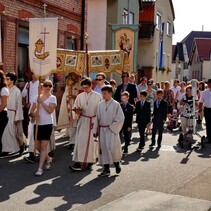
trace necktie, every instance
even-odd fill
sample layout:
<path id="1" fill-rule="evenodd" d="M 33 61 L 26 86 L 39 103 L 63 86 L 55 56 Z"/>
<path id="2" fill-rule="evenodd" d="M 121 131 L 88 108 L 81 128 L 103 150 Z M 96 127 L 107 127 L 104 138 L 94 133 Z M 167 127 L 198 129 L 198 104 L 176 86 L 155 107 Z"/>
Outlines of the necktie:
<path id="1" fill-rule="evenodd" d="M 143 100 L 142 102 L 141 100 L 141 108 L 143 108 L 144 104 Z"/>
<path id="2" fill-rule="evenodd" d="M 157 100 L 157 108 L 159 108 L 160 102 L 160 100 Z"/>

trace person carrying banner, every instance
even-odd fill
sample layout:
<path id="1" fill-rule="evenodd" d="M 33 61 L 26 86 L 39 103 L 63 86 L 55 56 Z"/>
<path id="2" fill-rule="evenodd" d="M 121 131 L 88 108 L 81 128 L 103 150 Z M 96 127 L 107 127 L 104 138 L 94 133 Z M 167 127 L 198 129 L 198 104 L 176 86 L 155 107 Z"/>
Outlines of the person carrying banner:
<path id="1" fill-rule="evenodd" d="M 43 84 L 43 92 L 33 103 L 30 113 L 30 117 L 34 118 L 32 119 L 38 118 L 38 130 L 36 147 L 40 154 L 39 168 L 35 174 L 35 176 L 41 176 L 43 173 L 43 166 L 46 160 L 46 170 L 50 169 L 52 160 L 52 158 L 48 156 L 47 149 L 48 145 L 49 145 L 53 128 L 53 113 L 57 104 L 57 100 L 55 96 L 51 94 L 51 91 L 53 86 L 51 81 L 50 80 L 46 80 Z M 39 113 L 37 113 L 37 108 L 39 102 L 40 106 Z M 36 130 L 34 130 L 35 132 L 36 134 Z"/>
<path id="2" fill-rule="evenodd" d="M 62 97 L 62 99 L 59 114 L 58 119 L 58 123 L 57 128 L 58 130 L 62 129 L 66 129 L 66 135 L 69 136 L 69 144 L 68 149 L 72 149 L 75 143 L 76 129 L 75 116 L 75 112 L 71 110 L 73 109 L 75 100 L 78 94 L 82 92 L 82 90 L 80 84 L 81 76 L 76 74 L 77 73 L 71 72 L 73 73 L 69 73 L 66 77 L 66 82 L 65 91 Z"/>
<path id="3" fill-rule="evenodd" d="M 77 171 L 81 171 L 84 166 L 87 165 L 87 170 L 92 170 L 92 166 L 96 161 L 97 156 L 96 149 L 96 144 L 92 135 L 92 130 L 97 111 L 98 105 L 99 103 L 102 99 L 101 94 L 97 93 L 92 90 L 92 83 L 91 79 L 87 78 L 86 78 L 82 80 L 81 85 L 84 90 L 84 92 L 78 95 L 75 101 L 74 107 L 79 119 L 78 118 L 76 133 L 75 145 L 73 155 L 73 161 L 76 163 L 68 168 L 72 169 L 70 170 Z"/>

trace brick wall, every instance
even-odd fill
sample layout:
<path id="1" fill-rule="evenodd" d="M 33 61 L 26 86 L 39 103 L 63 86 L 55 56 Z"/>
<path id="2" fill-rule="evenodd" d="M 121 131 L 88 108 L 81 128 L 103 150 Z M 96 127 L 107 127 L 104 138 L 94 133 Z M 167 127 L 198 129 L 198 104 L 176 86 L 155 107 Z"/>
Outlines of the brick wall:
<path id="1" fill-rule="evenodd" d="M 28 20 L 24 19 L 20 19 L 20 17 L 28 16 L 31 17 L 43 17 L 43 1 L 31 0 L 0 0 L 0 6 L 3 5 L 4 9 L 2 16 L 4 19 L 3 36 L 6 36 L 2 39 L 4 40 L 3 47 L 4 45 L 3 54 L 3 61 L 4 65 L 3 67 L 4 71 L 9 71 L 13 70 L 17 71 L 17 66 L 18 68 L 17 61 L 18 63 L 17 56 L 17 33 L 18 25 L 22 25 L 28 26 Z M 47 17 L 59 17 L 58 48 L 65 48 L 65 33 L 74 34 L 75 37 L 80 40 L 81 33 L 81 20 L 82 22 L 81 16 L 82 16 L 81 12 L 82 10 L 81 6 L 82 0 L 46 0 L 47 5 Z M 77 30 L 71 32 L 71 28 L 67 25 L 73 25 Z M 20 16 L 20 10 L 25 10 L 22 12 L 22 16 Z M 80 41 L 79 41 L 78 47 L 80 48 Z"/>

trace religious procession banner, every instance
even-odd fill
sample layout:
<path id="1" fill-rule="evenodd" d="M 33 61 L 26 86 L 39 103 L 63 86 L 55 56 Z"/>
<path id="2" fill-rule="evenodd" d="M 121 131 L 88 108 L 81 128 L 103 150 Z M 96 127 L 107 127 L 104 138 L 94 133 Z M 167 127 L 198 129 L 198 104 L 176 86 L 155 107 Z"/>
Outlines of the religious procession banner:
<path id="1" fill-rule="evenodd" d="M 107 73 L 116 72 L 120 74 L 124 68 L 123 65 L 124 65 L 124 61 L 125 55 L 124 51 L 116 50 L 110 50 L 106 51 L 89 51 L 88 54 L 88 64 L 89 72 L 102 72 Z M 87 67 L 86 65 L 86 61 L 87 57 L 85 51 L 75 51 L 63 49 L 57 49 L 57 59 L 56 63 L 57 67 L 56 71 L 51 72 L 54 73 L 66 74 L 71 72 L 75 72 L 75 73 L 84 75 Z"/>
<path id="2" fill-rule="evenodd" d="M 137 70 L 137 60 L 138 40 L 138 33 L 139 25 L 128 25 L 124 24 L 122 25 L 113 25 L 111 26 L 113 31 L 112 34 L 112 45 L 113 49 L 117 50 L 121 50 L 125 52 L 124 67 L 124 71 L 126 71 L 130 73 L 136 72 Z"/>
<path id="3" fill-rule="evenodd" d="M 89 72 L 101 72 L 108 73 L 115 72 L 121 74 L 121 73 L 123 69 L 124 61 L 124 52 L 122 51 L 117 51 L 113 50 L 115 51 L 90 51 L 89 54 L 89 62 L 88 60 L 89 68 Z"/>
<path id="4" fill-rule="evenodd" d="M 29 56 L 30 66 L 32 71 L 35 75 L 37 77 L 45 78 L 49 76 L 53 70 L 56 70 L 57 47 L 58 22 L 58 18 L 30 18 L 29 21 Z"/>
<path id="5" fill-rule="evenodd" d="M 56 64 L 57 68 L 56 72 L 62 74 L 66 74 L 72 72 L 74 72 L 78 74 L 83 74 L 85 69 L 85 60 L 86 56 L 84 51 L 76 51 L 61 49 L 57 49 L 57 57 Z M 55 72 L 54 70 L 53 74 Z"/>

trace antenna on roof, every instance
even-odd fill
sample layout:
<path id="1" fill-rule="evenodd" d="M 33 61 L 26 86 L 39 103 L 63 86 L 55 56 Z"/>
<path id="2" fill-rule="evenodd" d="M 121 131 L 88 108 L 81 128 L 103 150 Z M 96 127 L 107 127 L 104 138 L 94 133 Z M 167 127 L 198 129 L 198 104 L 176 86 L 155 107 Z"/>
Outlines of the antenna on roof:
<path id="1" fill-rule="evenodd" d="M 202 25 L 202 31 L 204 31 L 204 25 Z"/>

